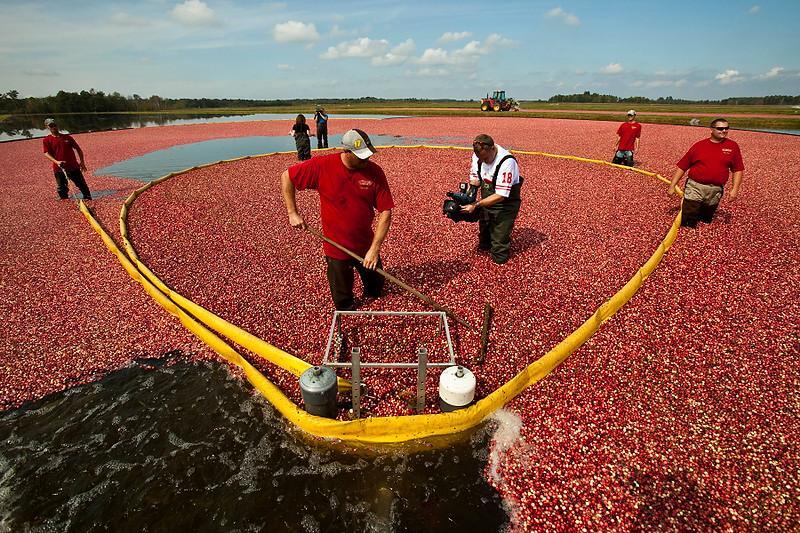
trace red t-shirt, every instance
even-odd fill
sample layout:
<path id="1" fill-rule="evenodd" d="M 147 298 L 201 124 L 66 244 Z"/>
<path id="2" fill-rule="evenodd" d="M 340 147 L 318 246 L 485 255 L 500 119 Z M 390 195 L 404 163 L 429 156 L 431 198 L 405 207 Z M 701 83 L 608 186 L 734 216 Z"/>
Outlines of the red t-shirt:
<path id="1" fill-rule="evenodd" d="M 65 161 L 65 170 L 78 170 L 80 167 L 73 150 L 79 148 L 76 142 L 69 134 L 60 134 L 56 136 L 49 135 L 43 138 L 43 152 L 47 153 L 59 161 Z M 53 171 L 59 170 L 59 166 L 53 163 Z"/>
<path id="2" fill-rule="evenodd" d="M 341 151 L 330 155 L 318 156 L 289 168 L 289 177 L 297 190 L 310 189 L 317 189 L 320 195 L 321 215 L 323 232 L 327 237 L 359 255 L 363 256 L 371 246 L 374 235 L 372 228 L 375 210 L 380 212 L 392 209 L 394 204 L 385 174 L 378 165 L 370 161 L 364 169 L 349 170 L 341 160 Z M 326 242 L 324 246 L 324 254 L 334 259 L 351 259 L 348 255 Z"/>
<path id="3" fill-rule="evenodd" d="M 635 144 L 635 139 L 641 137 L 641 125 L 637 122 L 625 122 L 620 125 L 617 131 L 617 135 L 620 136 L 618 148 L 619 151 L 630 151 L 634 150 Z"/>
<path id="4" fill-rule="evenodd" d="M 725 139 L 721 142 L 717 143 L 708 138 L 695 143 L 677 164 L 680 169 L 688 172 L 691 179 L 699 183 L 711 185 L 725 185 L 729 178 L 730 172 L 743 171 L 744 167 L 740 149 L 737 143 L 729 139 Z"/>

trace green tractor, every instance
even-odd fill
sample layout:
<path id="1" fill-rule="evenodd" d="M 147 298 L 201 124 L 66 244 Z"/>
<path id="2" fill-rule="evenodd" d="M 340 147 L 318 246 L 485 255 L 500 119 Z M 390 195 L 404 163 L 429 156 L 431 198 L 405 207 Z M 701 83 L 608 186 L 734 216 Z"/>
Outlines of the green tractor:
<path id="1" fill-rule="evenodd" d="M 498 112 L 503 111 L 519 111 L 519 105 L 517 101 L 512 98 L 506 98 L 506 94 L 504 90 L 495 90 L 490 98 L 487 92 L 486 97 L 481 99 L 480 109 L 485 112 L 492 111 Z"/>

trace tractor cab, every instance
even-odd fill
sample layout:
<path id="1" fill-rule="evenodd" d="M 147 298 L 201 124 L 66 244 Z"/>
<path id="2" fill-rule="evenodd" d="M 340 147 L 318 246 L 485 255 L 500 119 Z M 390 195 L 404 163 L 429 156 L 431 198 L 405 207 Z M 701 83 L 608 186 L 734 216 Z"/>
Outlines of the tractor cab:
<path id="1" fill-rule="evenodd" d="M 495 100 L 503 101 L 506 100 L 505 90 L 494 90 L 492 98 Z"/>

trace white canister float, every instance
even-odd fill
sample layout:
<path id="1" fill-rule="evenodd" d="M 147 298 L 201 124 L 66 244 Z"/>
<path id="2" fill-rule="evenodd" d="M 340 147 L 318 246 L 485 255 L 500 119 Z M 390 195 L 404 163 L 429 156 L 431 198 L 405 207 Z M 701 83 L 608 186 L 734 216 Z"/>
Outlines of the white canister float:
<path id="1" fill-rule="evenodd" d="M 440 408 L 443 412 L 449 412 L 467 407 L 471 404 L 474 398 L 476 385 L 476 379 L 473 373 L 467 368 L 460 366 L 452 366 L 447 368 L 442 372 L 439 382 Z"/>

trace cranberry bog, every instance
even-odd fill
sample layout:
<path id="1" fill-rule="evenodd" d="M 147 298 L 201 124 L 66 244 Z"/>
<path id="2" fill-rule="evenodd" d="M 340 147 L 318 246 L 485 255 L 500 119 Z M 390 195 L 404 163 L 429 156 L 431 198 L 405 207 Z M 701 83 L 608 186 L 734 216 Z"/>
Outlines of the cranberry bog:
<path id="1" fill-rule="evenodd" d="M 721 205 L 713 224 L 682 230 L 661 263 L 634 297 L 557 369 L 505 406 L 508 414 L 522 421 L 507 439 L 496 438 L 488 478 L 513 506 L 516 529 L 638 528 L 795 530 L 800 522 L 799 438 L 800 232 L 798 192 L 792 183 L 800 171 L 800 138 L 745 132 L 731 133 L 743 150 L 746 168 L 741 198 Z M 382 252 L 385 269 L 478 325 L 486 301 L 496 310 L 485 363 L 476 364 L 479 340 L 475 332 L 459 331 L 457 359 L 477 374 L 479 398 L 485 396 L 564 338 L 631 278 L 663 240 L 680 207 L 659 180 L 612 167 L 532 155 L 518 156 L 526 180 L 509 263 L 498 267 L 476 250 L 476 226 L 452 223 L 441 215 L 441 201 L 468 173 L 469 151 L 427 148 L 386 148 L 374 157 L 386 172 L 397 204 L 390 233 Z M 39 140 L 0 144 L 6 187 L 0 212 L 0 260 L 2 264 L 2 408 L 11 409 L 80 383 L 90 382 L 141 357 L 159 358 L 178 353 L 189 359 L 217 359 L 217 355 L 160 308 L 122 268 L 72 202 L 58 202 Z M 289 227 L 278 189 L 279 174 L 296 160 L 289 153 L 204 167 L 169 179 L 143 192 L 128 212 L 128 233 L 142 261 L 173 289 L 264 340 L 313 364 L 322 360 L 331 314 L 319 240 Z M 335 134 L 357 125 L 371 134 L 460 138 L 465 147 L 476 133 L 487 132 L 503 147 L 610 160 L 616 124 L 584 121 L 489 118 L 341 120 L 331 126 Z M 282 122 L 161 127 L 75 136 L 94 168 L 173 145 L 216 138 L 286 133 Z M 637 166 L 669 177 L 688 146 L 707 135 L 706 128 L 645 125 Z M 370 416 L 406 415 L 413 376 L 381 369 L 364 375 L 373 393 L 363 401 Z M 120 204 L 141 182 L 88 174 L 91 190 L 110 192 L 91 206 L 100 223 L 117 241 Z M 380 351 L 413 354 L 413 338 L 425 329 L 401 322 L 366 335 L 362 342 Z M 366 305 L 368 309 L 426 310 L 425 306 L 401 290 L 389 287 L 385 297 Z M 296 378 L 254 358 L 252 362 L 299 403 Z M 306 221 L 318 227 L 318 199 L 312 191 L 297 195 Z M 429 376 L 428 411 L 435 412 L 436 374 Z"/>

